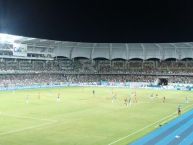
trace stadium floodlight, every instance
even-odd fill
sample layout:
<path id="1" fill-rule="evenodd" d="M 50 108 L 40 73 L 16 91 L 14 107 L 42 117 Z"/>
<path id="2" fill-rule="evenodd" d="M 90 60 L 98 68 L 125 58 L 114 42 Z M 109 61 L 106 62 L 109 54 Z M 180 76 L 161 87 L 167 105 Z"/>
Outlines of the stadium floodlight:
<path id="1" fill-rule="evenodd" d="M 13 43 L 17 40 L 21 39 L 22 37 L 23 36 L 10 35 L 11 34 L 0 33 L 0 42 L 3 43 Z"/>

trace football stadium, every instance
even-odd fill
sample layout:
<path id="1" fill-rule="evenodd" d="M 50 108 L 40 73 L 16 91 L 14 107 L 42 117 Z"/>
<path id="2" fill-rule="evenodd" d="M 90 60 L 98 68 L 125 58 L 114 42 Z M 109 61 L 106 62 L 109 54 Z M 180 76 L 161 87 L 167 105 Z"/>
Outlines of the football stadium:
<path id="1" fill-rule="evenodd" d="M 0 128 L 0 145 L 129 145 L 150 145 L 157 144 L 161 145 L 168 144 L 173 145 L 180 144 L 184 145 L 193 144 L 192 138 L 193 136 L 193 97 L 192 93 L 193 89 L 193 42 L 165 43 L 101 43 L 69 42 L 25 37 L 5 34 L 1 33 L 0 38 Z"/>

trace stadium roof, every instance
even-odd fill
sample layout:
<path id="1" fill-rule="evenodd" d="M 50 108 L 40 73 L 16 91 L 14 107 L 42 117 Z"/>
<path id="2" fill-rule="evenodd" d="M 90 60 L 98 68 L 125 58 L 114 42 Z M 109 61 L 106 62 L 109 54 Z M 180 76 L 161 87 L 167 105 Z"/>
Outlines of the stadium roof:
<path id="1" fill-rule="evenodd" d="M 13 35 L 8 34 L 0 33 L 0 41 L 6 41 L 14 43 L 21 43 L 29 45 L 44 46 L 50 46 L 55 47 L 59 45 L 63 45 L 65 47 L 69 47 L 88 48 L 105 48 L 109 47 L 119 49 L 128 47 L 133 49 L 141 47 L 148 48 L 187 48 L 193 48 L 193 42 L 187 42 L 169 43 L 98 43 L 80 42 L 61 41 L 53 40 L 43 39 L 26 37 Z"/>
<path id="2" fill-rule="evenodd" d="M 0 34 L 0 40 L 1 42 L 18 43 L 27 44 L 28 47 L 34 47 L 53 48 L 54 50 L 54 56 L 62 56 L 70 58 L 81 57 L 89 58 L 93 59 L 98 58 L 115 59 L 119 58 L 124 59 L 131 59 L 135 58 L 146 59 L 155 58 L 159 59 L 176 58 L 176 59 L 191 58 L 193 57 L 193 42 L 168 43 L 95 43 L 75 42 L 61 41 L 53 40 L 41 39 L 37 38 L 33 38 L 18 36 L 6 34 Z"/>

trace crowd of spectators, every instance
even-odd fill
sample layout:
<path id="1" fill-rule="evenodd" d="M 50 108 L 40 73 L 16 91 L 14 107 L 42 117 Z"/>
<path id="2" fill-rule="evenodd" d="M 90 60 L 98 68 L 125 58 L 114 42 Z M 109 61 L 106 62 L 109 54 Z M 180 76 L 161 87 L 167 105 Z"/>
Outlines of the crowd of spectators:
<path id="1" fill-rule="evenodd" d="M 48 85 L 57 84 L 68 83 L 72 84 L 75 83 L 97 83 L 97 84 L 103 81 L 117 83 L 117 82 L 121 83 L 132 82 L 143 82 L 154 83 L 158 76 L 144 75 L 124 75 L 126 74 L 121 75 L 115 74 L 117 75 L 97 74 L 86 74 L 82 75 L 74 74 L 47 74 L 41 73 L 39 74 L 14 74 L 0 75 L 0 87 L 8 87 L 23 86 L 42 85 Z M 193 83 L 193 77 L 185 76 L 169 76 L 168 79 L 169 83 Z"/>
<path id="2" fill-rule="evenodd" d="M 42 74 L 12 74 L 0 75 L 0 87 L 4 87 L 19 86 L 26 86 L 39 85 L 37 84 L 41 85 L 45 84 L 46 85 L 57 83 L 64 82 L 65 80 L 65 79 L 64 75 L 54 74 L 46 74 L 40 73 Z"/>
<path id="3" fill-rule="evenodd" d="M 108 73 L 112 74 L 116 73 L 121 74 L 129 73 L 130 74 L 182 74 L 193 75 L 193 61 L 178 61 L 180 62 L 172 61 L 160 61 L 162 62 L 154 61 L 128 61 L 130 62 L 124 61 L 116 61 L 102 60 L 104 61 L 98 60 L 74 60 L 76 61 L 70 60 L 64 60 L 61 59 L 57 60 L 50 61 L 32 60 L 4 60 L 0 61 L 0 73 L 7 73 L 14 72 L 12 73 L 21 72 L 27 72 L 25 73 L 34 72 L 43 72 L 56 73 L 54 72 L 68 73 L 72 74 L 74 73 L 78 73 L 82 74 L 86 73 L 95 74 L 99 73 L 100 74 L 104 74 Z"/>
<path id="4" fill-rule="evenodd" d="M 122 61 L 115 61 L 111 62 L 107 60 L 100 61 L 82 60 L 55 60 L 51 61 L 29 60 L 0 60 L 0 87 L 15 86 L 30 86 L 36 84 L 50 84 L 70 82 L 71 83 L 98 82 L 102 81 L 115 82 L 154 82 L 158 76 L 168 76 L 169 82 L 174 83 L 193 83 L 193 61 L 186 62 L 166 61 L 161 62 L 145 61 L 132 61 L 128 62 Z"/>

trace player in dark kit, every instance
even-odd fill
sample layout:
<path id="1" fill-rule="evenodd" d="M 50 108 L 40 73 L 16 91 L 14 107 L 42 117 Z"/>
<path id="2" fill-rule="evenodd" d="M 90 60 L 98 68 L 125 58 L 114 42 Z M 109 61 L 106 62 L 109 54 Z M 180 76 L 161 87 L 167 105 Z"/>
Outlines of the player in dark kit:
<path id="1" fill-rule="evenodd" d="M 163 100 L 163 102 L 164 104 L 166 99 L 164 95 Z"/>
<path id="2" fill-rule="evenodd" d="M 92 91 L 93 95 L 94 97 L 95 95 L 95 90 Z"/>
<path id="3" fill-rule="evenodd" d="M 128 101 L 126 97 L 124 100 L 124 105 L 128 106 Z M 129 99 L 130 101 L 130 98 Z"/>
<path id="4" fill-rule="evenodd" d="M 181 106 L 179 104 L 178 109 L 178 116 L 181 115 Z"/>
<path id="5" fill-rule="evenodd" d="M 57 100 L 59 103 L 60 99 L 60 93 L 58 93 Z"/>

